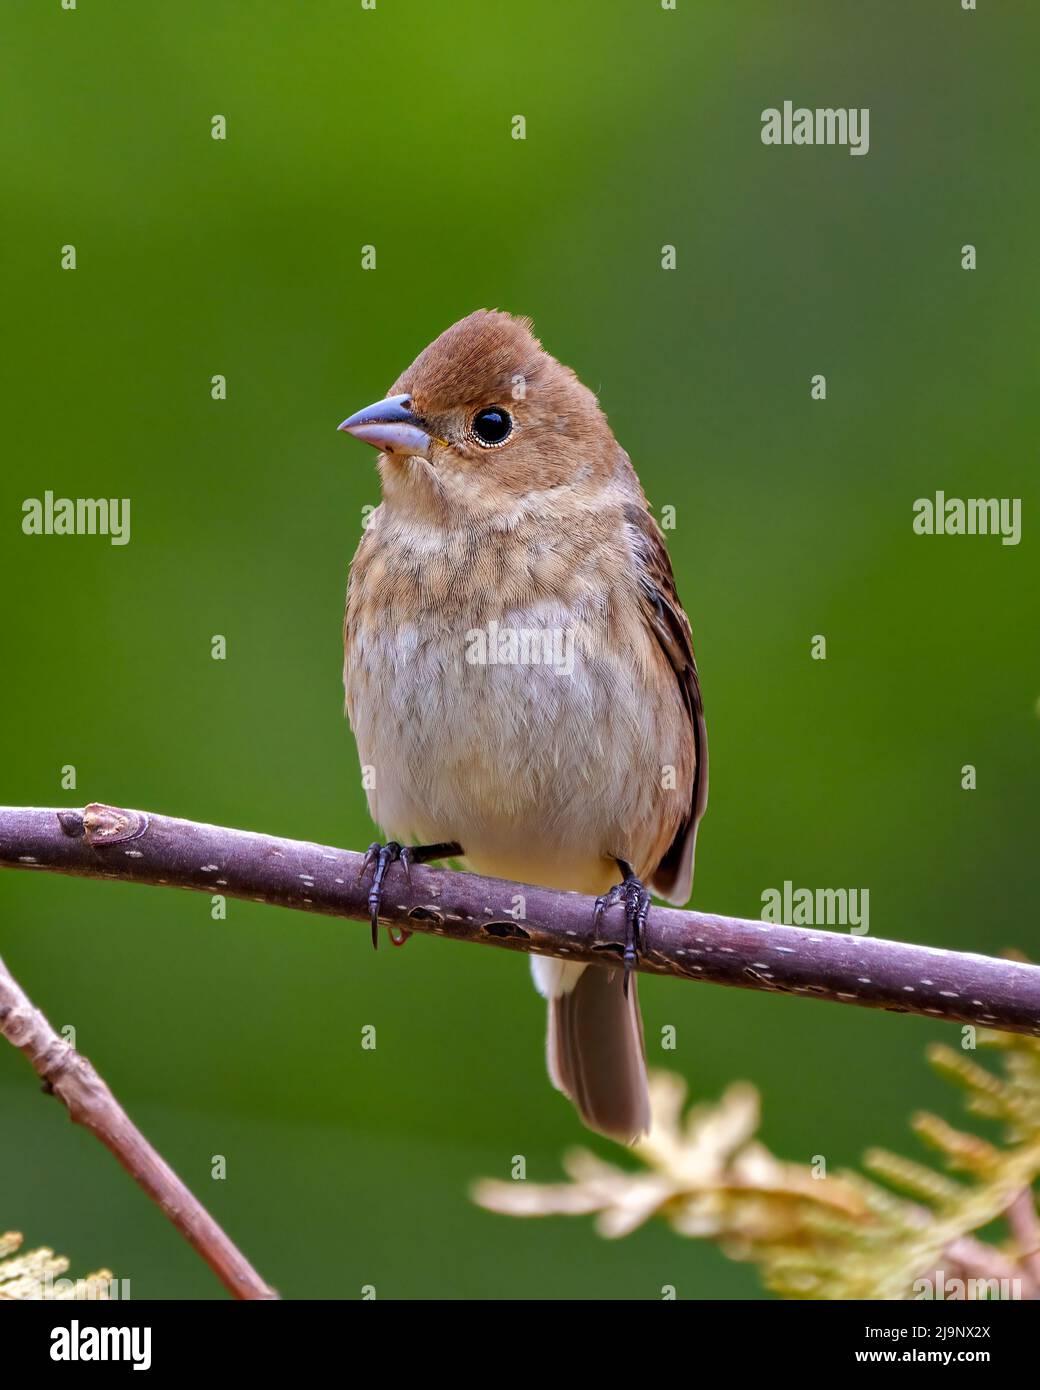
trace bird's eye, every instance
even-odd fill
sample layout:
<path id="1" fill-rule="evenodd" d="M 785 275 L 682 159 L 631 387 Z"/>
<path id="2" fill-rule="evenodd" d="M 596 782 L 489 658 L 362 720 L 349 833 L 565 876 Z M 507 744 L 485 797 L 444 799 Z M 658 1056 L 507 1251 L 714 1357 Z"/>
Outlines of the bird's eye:
<path id="1" fill-rule="evenodd" d="M 485 447 L 494 447 L 503 444 L 511 433 L 513 425 L 512 419 L 508 412 L 498 407 L 490 407 L 478 411 L 472 421 L 471 430 L 478 443 Z"/>

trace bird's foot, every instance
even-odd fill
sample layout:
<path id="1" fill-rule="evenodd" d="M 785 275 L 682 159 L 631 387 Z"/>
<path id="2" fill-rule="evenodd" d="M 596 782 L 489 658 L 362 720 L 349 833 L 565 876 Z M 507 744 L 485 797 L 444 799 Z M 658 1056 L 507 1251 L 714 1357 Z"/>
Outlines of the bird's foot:
<path id="1" fill-rule="evenodd" d="M 410 883 L 412 866 L 438 859 L 455 857 L 463 853 L 461 846 L 455 841 L 422 846 L 403 846 L 394 840 L 383 844 L 375 841 L 366 851 L 356 881 L 361 882 L 368 871 L 374 868 L 367 904 L 370 915 L 373 949 L 378 947 L 378 920 L 382 898 L 383 883 L 390 865 L 399 861 L 404 869 L 406 878 Z M 390 941 L 395 946 L 403 946 L 411 934 L 405 927 L 389 928 Z"/>
<path id="2" fill-rule="evenodd" d="M 627 999 L 629 988 L 629 978 L 638 961 L 643 942 L 644 929 L 651 905 L 651 894 L 626 861 L 618 859 L 617 863 L 623 874 L 623 880 L 595 900 L 594 929 L 598 930 L 605 912 L 618 904 L 624 904 L 626 924 L 625 944 L 623 954 L 624 974 L 623 991 Z"/>

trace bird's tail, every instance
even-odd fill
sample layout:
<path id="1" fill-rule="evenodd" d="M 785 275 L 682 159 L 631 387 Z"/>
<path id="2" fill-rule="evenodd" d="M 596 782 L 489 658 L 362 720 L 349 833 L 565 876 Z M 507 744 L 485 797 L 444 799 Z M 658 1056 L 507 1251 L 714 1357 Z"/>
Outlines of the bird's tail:
<path id="1" fill-rule="evenodd" d="M 548 1069 L 554 1085 L 572 1100 L 587 1127 L 623 1143 L 632 1143 L 650 1129 L 650 1114 L 644 1041 L 635 974 L 630 978 L 627 998 L 624 992 L 624 971 L 596 966 L 585 966 L 542 958 L 535 972 L 536 983 L 548 999 L 549 1018 L 547 1051 Z"/>

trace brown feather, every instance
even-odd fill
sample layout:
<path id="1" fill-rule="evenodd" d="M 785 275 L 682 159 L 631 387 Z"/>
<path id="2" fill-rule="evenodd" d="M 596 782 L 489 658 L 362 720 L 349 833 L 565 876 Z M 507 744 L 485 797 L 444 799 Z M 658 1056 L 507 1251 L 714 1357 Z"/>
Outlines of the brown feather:
<path id="1" fill-rule="evenodd" d="M 652 874 L 651 887 L 667 900 L 681 906 L 689 900 L 692 884 L 697 830 L 708 800 L 708 748 L 702 698 L 693 647 L 691 626 L 678 597 L 671 563 L 659 526 L 647 509 L 635 505 L 626 508 L 625 519 L 635 538 L 635 545 L 642 569 L 640 583 L 645 602 L 645 618 L 671 665 L 693 730 L 695 753 L 694 777 L 689 808 L 665 854 Z"/>
<path id="2" fill-rule="evenodd" d="M 556 1086 L 573 1101 L 587 1127 L 623 1143 L 630 1144 L 650 1129 L 650 1114 L 644 1040 L 635 979 L 630 980 L 628 995 L 623 994 L 623 971 L 592 966 L 584 971 L 572 989 L 549 1000 L 548 1060 L 550 1075 Z"/>
<path id="3" fill-rule="evenodd" d="M 431 411 L 467 404 L 500 394 L 509 395 L 515 375 L 522 374 L 527 381 L 535 381 L 547 360 L 533 334 L 530 319 L 517 317 L 495 310 L 480 309 L 442 332 L 416 359 L 392 387 L 392 394 L 408 392 Z"/>

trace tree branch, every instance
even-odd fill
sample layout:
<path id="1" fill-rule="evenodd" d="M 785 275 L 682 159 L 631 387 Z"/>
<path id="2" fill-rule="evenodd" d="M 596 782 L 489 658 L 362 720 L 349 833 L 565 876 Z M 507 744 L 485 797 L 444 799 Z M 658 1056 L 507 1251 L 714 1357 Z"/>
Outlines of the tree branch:
<path id="1" fill-rule="evenodd" d="M 0 1034 L 24 1053 L 44 1083 L 44 1089 L 62 1099 L 72 1120 L 90 1130 L 109 1150 L 201 1256 L 233 1296 L 239 1299 L 273 1299 L 277 1297 L 180 1179 L 133 1124 L 91 1063 L 60 1038 L 0 960 Z"/>
<path id="2" fill-rule="evenodd" d="M 928 1016 L 1040 1036 L 1040 966 L 929 947 L 655 906 L 650 915 L 638 969 L 648 973 Z M 367 920 L 367 886 L 358 880 L 362 856 L 350 851 L 93 803 L 82 810 L 0 808 L 0 866 L 178 887 L 359 920 Z M 621 914 L 614 909 L 594 933 L 592 898 L 445 870 L 415 867 L 408 883 L 400 866 L 393 866 L 385 883 L 381 920 L 390 926 L 525 952 L 602 964 L 620 960 L 623 942 Z"/>

